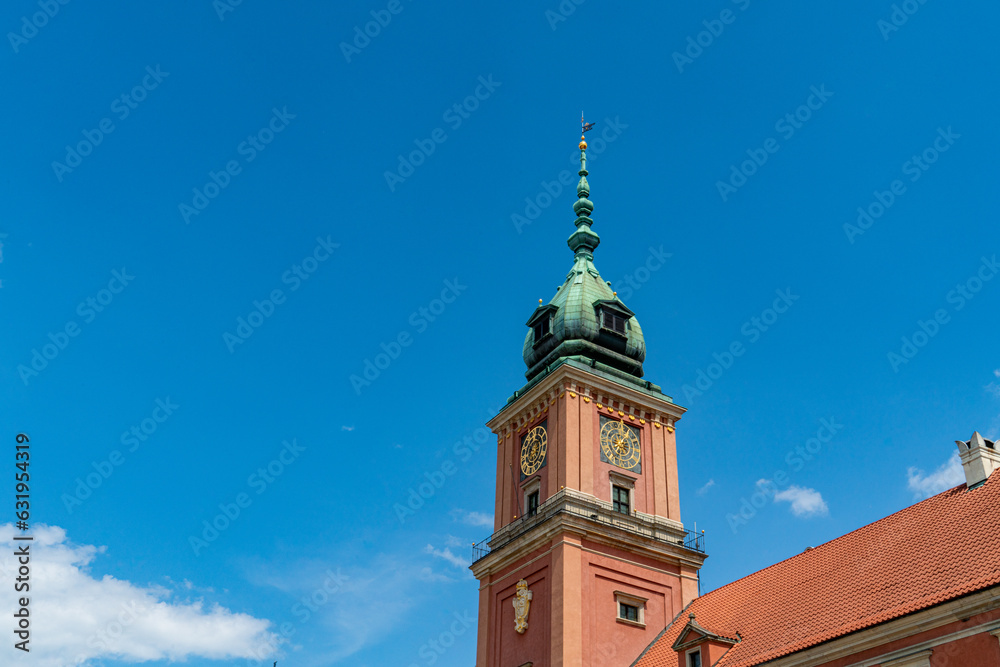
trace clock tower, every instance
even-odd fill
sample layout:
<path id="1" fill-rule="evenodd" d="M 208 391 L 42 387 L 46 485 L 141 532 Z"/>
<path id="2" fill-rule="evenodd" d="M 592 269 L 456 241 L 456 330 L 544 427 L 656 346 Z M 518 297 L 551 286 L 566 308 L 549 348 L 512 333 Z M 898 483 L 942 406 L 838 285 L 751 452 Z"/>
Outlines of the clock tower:
<path id="1" fill-rule="evenodd" d="M 685 530 L 680 517 L 675 441 L 675 426 L 685 411 L 642 375 L 646 344 L 638 321 L 596 269 L 593 255 L 600 241 L 592 226 L 585 142 L 582 136 L 575 230 L 567 241 L 574 254 L 573 266 L 549 304 L 540 303 L 528 320 L 523 350 L 527 381 L 488 424 L 497 437 L 495 534 L 474 546 L 473 572 L 480 584 L 476 667 L 624 667 L 631 664 L 680 611 L 698 595 L 698 572 L 706 557 L 701 536 Z"/>

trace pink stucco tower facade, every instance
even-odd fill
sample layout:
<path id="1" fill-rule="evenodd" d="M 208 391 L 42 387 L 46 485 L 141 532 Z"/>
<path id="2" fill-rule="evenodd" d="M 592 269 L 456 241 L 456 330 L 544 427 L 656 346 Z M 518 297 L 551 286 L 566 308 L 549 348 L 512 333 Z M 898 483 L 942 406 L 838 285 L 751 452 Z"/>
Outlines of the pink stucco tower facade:
<path id="1" fill-rule="evenodd" d="M 551 301 L 532 312 L 523 348 L 527 382 L 488 425 L 497 436 L 495 534 L 474 547 L 473 572 L 480 584 L 476 667 L 628 666 L 698 593 L 698 572 L 706 557 L 700 536 L 685 530 L 680 517 L 675 432 L 684 410 L 642 375 L 646 344 L 637 319 L 600 276 L 592 260 L 600 238 L 593 232 L 585 144 L 581 137 L 581 171 L 574 208 L 577 228 L 567 241 L 574 254 L 573 267 Z"/>

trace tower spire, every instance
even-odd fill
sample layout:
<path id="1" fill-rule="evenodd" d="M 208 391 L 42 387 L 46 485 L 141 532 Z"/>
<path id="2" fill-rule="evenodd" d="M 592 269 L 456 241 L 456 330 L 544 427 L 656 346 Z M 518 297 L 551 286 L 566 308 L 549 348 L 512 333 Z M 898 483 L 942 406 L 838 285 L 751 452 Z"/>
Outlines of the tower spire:
<path id="1" fill-rule="evenodd" d="M 582 257 L 592 260 L 594 251 L 600 242 L 599 236 L 589 228 L 594 222 L 589 216 L 593 209 L 593 203 L 588 199 L 590 192 L 589 183 L 587 179 L 588 172 L 586 168 L 586 148 L 585 133 L 593 128 L 596 123 L 586 123 L 581 112 L 581 121 L 582 131 L 579 146 L 581 153 L 580 158 L 581 168 L 579 172 L 580 179 L 577 187 L 578 201 L 574 203 L 573 208 L 577 216 L 575 223 L 577 230 L 568 238 L 568 244 L 578 258 Z"/>

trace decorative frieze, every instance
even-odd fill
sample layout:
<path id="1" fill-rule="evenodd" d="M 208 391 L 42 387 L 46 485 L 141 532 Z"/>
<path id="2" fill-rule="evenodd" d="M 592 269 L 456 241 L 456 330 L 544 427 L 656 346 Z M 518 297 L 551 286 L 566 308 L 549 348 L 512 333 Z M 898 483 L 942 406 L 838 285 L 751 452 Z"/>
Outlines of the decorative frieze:
<path id="1" fill-rule="evenodd" d="M 582 382 L 577 378 L 564 378 L 562 382 L 557 383 L 534 396 L 531 403 L 517 407 L 508 407 L 510 413 L 498 418 L 504 420 L 496 425 L 501 431 L 505 428 L 512 429 L 514 435 L 541 415 L 546 414 L 549 408 L 554 405 L 556 400 L 566 398 L 570 401 L 581 397 L 586 404 L 593 403 L 599 411 L 633 423 L 637 422 L 643 425 L 648 421 L 656 428 L 667 427 L 669 432 L 673 432 L 673 420 L 681 415 L 684 408 L 678 408 L 677 415 L 658 414 L 643 407 L 644 402 L 634 403 L 634 398 L 628 399 L 623 395 L 616 395 L 608 386 L 592 385 Z M 652 403 L 649 407 L 656 405 L 654 398 Z M 530 395 L 530 391 L 524 395 Z"/>

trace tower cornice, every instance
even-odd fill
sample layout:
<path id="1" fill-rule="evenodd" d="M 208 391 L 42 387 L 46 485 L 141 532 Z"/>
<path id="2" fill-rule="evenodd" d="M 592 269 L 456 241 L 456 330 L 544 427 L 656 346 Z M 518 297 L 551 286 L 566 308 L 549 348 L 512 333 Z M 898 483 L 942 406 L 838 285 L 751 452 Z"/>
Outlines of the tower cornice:
<path id="1" fill-rule="evenodd" d="M 552 370 L 538 381 L 515 393 L 508 403 L 487 425 L 494 433 L 507 437 L 514 431 L 542 415 L 559 400 L 578 400 L 593 404 L 596 408 L 643 425 L 649 420 L 656 428 L 667 428 L 672 431 L 676 423 L 687 410 L 676 404 L 666 395 L 630 382 L 618 382 L 611 374 L 601 373 L 584 362 L 572 359 L 564 359 Z"/>
<path id="2" fill-rule="evenodd" d="M 473 562 L 471 569 L 478 580 L 504 570 L 524 556 L 546 546 L 562 533 L 573 533 L 593 543 L 621 548 L 638 557 L 651 559 L 672 567 L 698 570 L 708 556 L 701 550 L 685 546 L 691 536 L 682 523 L 661 517 L 640 513 L 623 516 L 612 509 L 611 504 L 584 493 L 569 488 L 561 490 L 540 507 L 537 515 L 504 526 L 481 544 L 481 550 L 487 553 Z"/>

